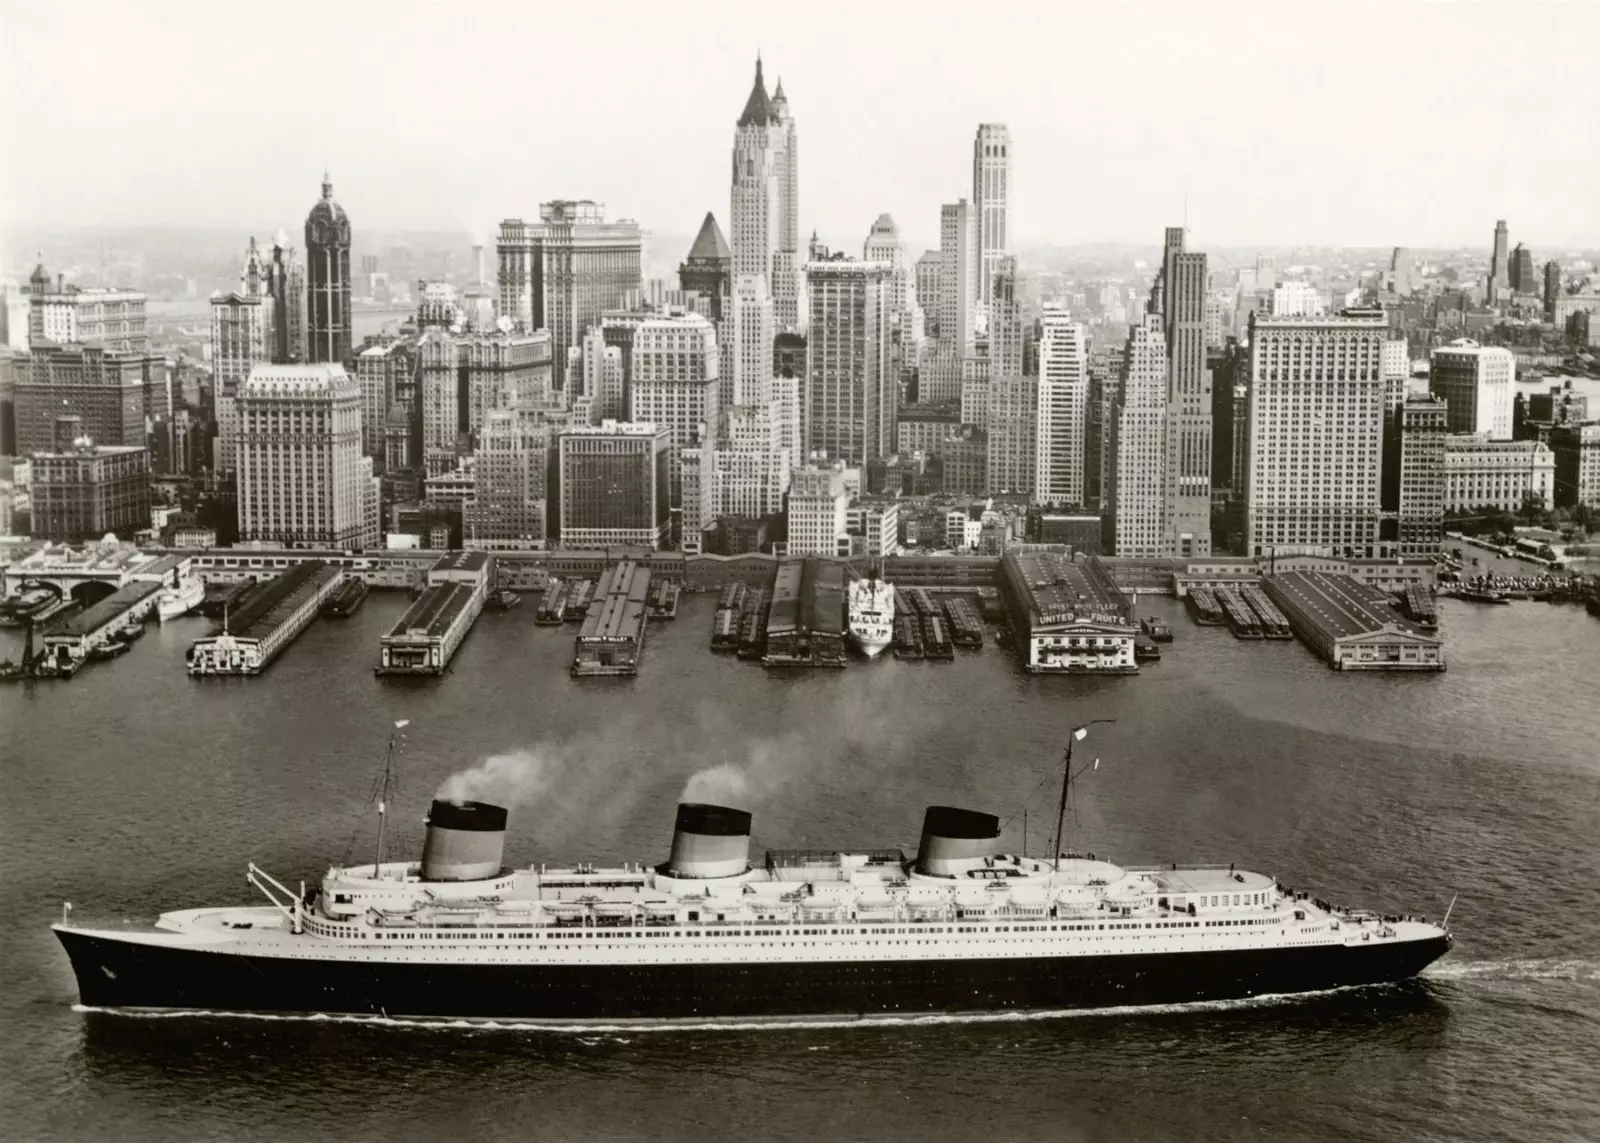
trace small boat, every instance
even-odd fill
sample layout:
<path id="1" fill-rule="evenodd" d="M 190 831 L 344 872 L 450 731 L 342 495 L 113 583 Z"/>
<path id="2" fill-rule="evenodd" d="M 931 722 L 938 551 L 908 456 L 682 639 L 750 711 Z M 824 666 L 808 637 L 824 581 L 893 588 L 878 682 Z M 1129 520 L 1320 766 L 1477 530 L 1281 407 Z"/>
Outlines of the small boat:
<path id="1" fill-rule="evenodd" d="M 1159 646 L 1153 638 L 1143 633 L 1135 637 L 1134 657 L 1136 661 L 1158 661 L 1161 657 L 1161 651 Z"/>
<path id="2" fill-rule="evenodd" d="M 116 632 L 114 640 L 128 644 L 143 637 L 145 633 L 144 623 L 139 619 L 131 622 Z"/>
<path id="3" fill-rule="evenodd" d="M 1157 616 L 1146 616 L 1140 622 L 1140 629 L 1147 638 L 1155 642 L 1171 642 L 1173 638 L 1173 633 L 1170 627 Z"/>
<path id="4" fill-rule="evenodd" d="M 1496 605 L 1509 605 L 1510 601 L 1501 592 L 1491 589 L 1482 590 L 1464 590 L 1456 593 L 1456 598 L 1469 602 Z"/>
<path id="5" fill-rule="evenodd" d="M 355 613 L 367 597 L 370 589 L 364 580 L 353 577 L 347 577 L 324 606 L 323 614 L 330 618 L 347 618 Z"/>
<path id="6" fill-rule="evenodd" d="M 522 604 L 521 594 L 509 589 L 499 589 L 488 596 L 486 603 L 492 609 L 502 611 L 510 610 Z"/>
<path id="7" fill-rule="evenodd" d="M 158 597 L 156 610 L 160 623 L 181 617 L 199 608 L 204 601 L 206 592 L 205 585 L 199 578 L 191 577 L 177 578 L 172 586 L 165 588 Z"/>
<path id="8" fill-rule="evenodd" d="M 89 650 L 87 657 L 94 661 L 105 661 L 119 657 L 130 649 L 131 644 L 121 639 L 114 638 Z"/>

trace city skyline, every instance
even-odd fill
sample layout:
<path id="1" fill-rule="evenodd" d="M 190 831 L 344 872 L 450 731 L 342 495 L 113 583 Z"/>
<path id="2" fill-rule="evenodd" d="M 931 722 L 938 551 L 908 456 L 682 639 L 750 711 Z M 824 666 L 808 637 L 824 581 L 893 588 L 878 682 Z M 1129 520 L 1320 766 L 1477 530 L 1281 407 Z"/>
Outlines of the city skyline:
<path id="1" fill-rule="evenodd" d="M 1269 23 L 1232 4 L 1106 12 L 1043 10 L 980 22 L 953 39 L 910 32 L 885 43 L 846 35 L 845 8 L 794 21 L 711 3 L 684 17 L 626 4 L 564 31 L 565 13 L 491 7 L 489 19 L 469 27 L 431 24 L 425 47 L 415 42 L 417 7 L 354 5 L 314 12 L 318 37 L 243 36 L 211 8 L 168 5 L 159 27 L 135 6 L 28 7 L 5 0 L 0 18 L 23 48 L 3 81 L 14 103 L 47 101 L 53 115 L 7 119 L 12 151 L 30 156 L 0 179 L 0 225 L 9 230 L 72 225 L 237 227 L 256 217 L 296 221 L 324 164 L 363 228 L 463 230 L 484 241 L 505 216 L 533 216 L 542 200 L 590 197 L 657 234 L 692 234 L 705 212 L 726 210 L 726 143 L 759 50 L 773 84 L 781 79 L 807 145 L 800 229 L 845 246 L 885 210 L 896 218 L 911 254 L 937 246 L 938 207 L 970 192 L 971 133 L 978 122 L 1006 123 L 1016 146 L 1013 249 L 1103 241 L 1145 244 L 1158 227 L 1186 220 L 1192 245 L 1487 247 L 1495 218 L 1540 255 L 1600 243 L 1600 219 L 1560 186 L 1591 182 L 1593 158 L 1565 153 L 1560 179 L 1545 178 L 1544 138 L 1583 136 L 1583 100 L 1542 100 L 1538 132 L 1516 126 L 1551 71 L 1541 43 L 1582 43 L 1600 8 L 1519 4 L 1519 36 L 1506 37 L 1499 5 L 1451 5 L 1447 27 L 1436 4 L 1341 4 Z M 606 45 L 609 73 L 632 76 L 629 85 L 588 85 L 575 66 L 528 68 L 519 45 L 547 37 Z M 1394 44 L 1448 41 L 1451 70 L 1410 68 L 1394 53 L 1374 50 L 1373 20 Z M 289 71 L 320 76 L 318 96 L 249 99 L 250 82 Z M 623 147 L 600 145 L 603 123 L 639 119 L 642 106 L 652 122 Z M 568 98 L 578 83 L 583 116 L 546 116 L 541 101 Z M 700 26 L 737 10 L 739 23 L 710 48 Z M 539 119 L 541 151 L 514 142 L 520 115 Z M 142 172 L 111 191 L 88 165 Z M 1429 196 L 1372 193 L 1394 181 L 1425 181 Z M 97 82 L 74 81 L 69 59 L 96 58 Z M 957 9 L 919 4 L 914 13 L 932 29 Z M 314 10 L 292 4 L 278 19 L 302 27 Z M 1064 68 L 1060 45 L 1116 45 L 1078 52 Z M 170 69 L 137 48 L 157 41 Z M 1382 183 L 1371 182 L 1374 157 L 1385 165 Z M 96 148 L 79 145 L 92 123 Z M 937 82 L 941 68 L 965 80 Z"/>

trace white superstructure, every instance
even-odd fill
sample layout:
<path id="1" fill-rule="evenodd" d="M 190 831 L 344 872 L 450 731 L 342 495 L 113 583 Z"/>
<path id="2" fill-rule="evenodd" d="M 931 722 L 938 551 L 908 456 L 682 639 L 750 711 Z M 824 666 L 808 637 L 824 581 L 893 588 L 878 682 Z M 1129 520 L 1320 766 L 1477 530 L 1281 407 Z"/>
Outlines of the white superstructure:
<path id="1" fill-rule="evenodd" d="M 181 578 L 175 585 L 163 590 L 158 598 L 157 605 L 157 614 L 161 622 L 181 617 L 196 609 L 204 599 L 205 587 L 201 580 L 193 576 Z"/>
<path id="2" fill-rule="evenodd" d="M 891 644 L 893 636 L 894 604 L 894 589 L 888 582 L 876 577 L 856 579 L 850 586 L 848 592 L 848 631 L 864 654 L 872 658 Z"/>

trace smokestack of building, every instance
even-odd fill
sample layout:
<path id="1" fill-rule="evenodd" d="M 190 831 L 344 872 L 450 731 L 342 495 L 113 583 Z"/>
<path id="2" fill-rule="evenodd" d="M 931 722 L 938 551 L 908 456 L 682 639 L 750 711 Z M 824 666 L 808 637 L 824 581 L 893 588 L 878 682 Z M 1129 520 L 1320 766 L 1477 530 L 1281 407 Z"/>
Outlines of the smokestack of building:
<path id="1" fill-rule="evenodd" d="M 915 868 L 918 873 L 934 876 L 955 877 L 969 867 L 972 859 L 990 856 L 995 852 L 995 842 L 1000 833 L 999 819 L 995 815 L 948 806 L 930 806 L 926 812 Z"/>
<path id="2" fill-rule="evenodd" d="M 681 803 L 678 808 L 668 870 L 672 876 L 687 878 L 716 878 L 737 876 L 747 872 L 752 815 L 748 812 L 715 805 L 699 803 Z"/>
<path id="3" fill-rule="evenodd" d="M 501 872 L 507 817 L 505 808 L 486 803 L 469 801 L 458 804 L 435 799 L 430 809 L 422 859 L 422 878 L 426 881 L 469 881 L 493 878 Z"/>

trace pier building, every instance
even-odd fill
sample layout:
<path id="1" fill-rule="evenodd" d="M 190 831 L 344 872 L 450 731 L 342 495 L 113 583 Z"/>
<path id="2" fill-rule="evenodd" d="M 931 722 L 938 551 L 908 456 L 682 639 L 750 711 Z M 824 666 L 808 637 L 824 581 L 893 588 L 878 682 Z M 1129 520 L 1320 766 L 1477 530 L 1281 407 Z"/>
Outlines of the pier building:
<path id="1" fill-rule="evenodd" d="M 1382 591 L 1349 575 L 1315 571 L 1291 571 L 1265 577 L 1262 582 L 1268 597 L 1281 609 L 1295 633 L 1334 670 L 1442 670 L 1446 668 L 1441 639 L 1401 616 Z"/>
<path id="2" fill-rule="evenodd" d="M 189 652 L 190 675 L 258 675 L 315 618 L 324 602 L 337 590 L 343 578 L 340 570 L 316 559 L 294 565 L 255 591 L 229 617 L 223 630 L 195 641 Z"/>
<path id="3" fill-rule="evenodd" d="M 1076 562 L 1058 553 L 1016 551 L 1003 556 L 1001 566 L 1004 589 L 1011 605 L 1012 623 L 1026 670 L 1032 673 L 1062 672 L 1135 673 L 1138 669 L 1135 659 L 1136 628 L 1122 595 L 1095 557 Z"/>
<path id="4" fill-rule="evenodd" d="M 644 643 L 651 572 L 642 564 L 633 560 L 624 560 L 605 570 L 575 642 L 574 656 L 571 672 L 574 677 L 636 675 Z"/>
<path id="5" fill-rule="evenodd" d="M 84 610 L 65 618 L 45 631 L 42 638 L 45 668 L 69 675 L 95 650 L 108 645 L 127 627 L 140 625 L 154 611 L 161 584 L 135 580 L 119 588 L 110 595 Z"/>
<path id="6" fill-rule="evenodd" d="M 476 620 L 493 585 L 495 573 L 494 557 L 486 552 L 464 551 L 446 554 L 428 571 L 428 586 L 393 627 L 380 638 L 380 662 L 375 672 L 381 675 L 400 674 L 442 675 Z"/>
<path id="7" fill-rule="evenodd" d="M 775 577 L 766 628 L 766 650 L 762 660 L 766 666 L 846 666 L 844 564 L 833 560 L 808 558 L 780 563 Z"/>

